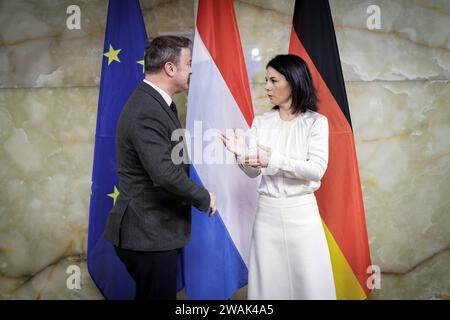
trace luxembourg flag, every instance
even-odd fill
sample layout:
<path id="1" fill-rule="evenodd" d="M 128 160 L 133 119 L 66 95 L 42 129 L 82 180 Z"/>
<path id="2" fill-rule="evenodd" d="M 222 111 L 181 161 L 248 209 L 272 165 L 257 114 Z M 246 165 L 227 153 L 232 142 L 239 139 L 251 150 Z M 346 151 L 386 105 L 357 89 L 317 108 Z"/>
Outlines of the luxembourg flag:
<path id="1" fill-rule="evenodd" d="M 248 79 L 232 0 L 199 0 L 192 60 L 192 74 L 188 98 L 187 129 L 190 135 L 190 141 L 191 177 L 217 196 L 218 213 L 211 218 L 193 208 L 192 219 L 191 240 L 184 250 L 183 257 L 183 272 L 186 295 L 187 299 L 228 299 L 240 288 L 247 284 L 248 274 L 247 266 L 249 255 L 251 235 L 256 209 L 258 179 L 250 179 L 235 165 L 222 163 L 227 153 L 221 141 L 217 137 L 218 130 L 223 131 L 234 128 L 248 130 L 254 117 Z"/>

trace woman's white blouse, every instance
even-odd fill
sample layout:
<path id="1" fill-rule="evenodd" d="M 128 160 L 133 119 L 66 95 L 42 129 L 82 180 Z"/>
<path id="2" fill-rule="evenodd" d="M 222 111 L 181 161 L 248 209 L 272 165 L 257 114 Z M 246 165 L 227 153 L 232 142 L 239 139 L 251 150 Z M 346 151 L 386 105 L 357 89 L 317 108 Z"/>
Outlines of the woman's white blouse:
<path id="1" fill-rule="evenodd" d="M 328 119 L 323 115 L 309 110 L 300 114 L 294 119 L 290 121 L 285 121 L 280 118 L 278 110 L 273 110 L 260 116 L 255 117 L 251 129 L 247 132 L 248 142 L 247 154 L 255 154 L 257 149 L 256 145 L 260 144 L 272 148 L 272 154 L 267 168 L 257 169 L 241 164 L 242 157 L 237 159 L 239 166 L 249 177 L 254 178 L 261 174 L 263 174 L 258 189 L 259 194 L 275 197 L 287 197 L 312 193 L 320 187 L 320 181 L 326 171 L 328 160 L 328 142 L 329 138 Z"/>

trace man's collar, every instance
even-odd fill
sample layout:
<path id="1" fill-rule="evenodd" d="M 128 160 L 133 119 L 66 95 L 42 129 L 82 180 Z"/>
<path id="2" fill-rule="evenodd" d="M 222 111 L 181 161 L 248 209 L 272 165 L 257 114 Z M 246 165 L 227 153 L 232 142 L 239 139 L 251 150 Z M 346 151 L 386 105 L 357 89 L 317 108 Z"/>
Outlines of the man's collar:
<path id="1" fill-rule="evenodd" d="M 162 89 L 155 84 L 146 79 L 145 79 L 142 81 L 149 85 L 153 88 L 162 96 L 164 100 L 167 104 L 169 106 L 171 105 L 172 101 L 172 99 L 168 93 L 167 93 Z"/>

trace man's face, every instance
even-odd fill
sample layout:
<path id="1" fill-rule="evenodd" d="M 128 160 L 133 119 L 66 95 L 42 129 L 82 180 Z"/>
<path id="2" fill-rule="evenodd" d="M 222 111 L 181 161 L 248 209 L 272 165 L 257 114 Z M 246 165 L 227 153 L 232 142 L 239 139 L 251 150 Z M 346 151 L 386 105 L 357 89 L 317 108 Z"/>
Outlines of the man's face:
<path id="1" fill-rule="evenodd" d="M 181 92 L 188 89 L 189 84 L 189 80 L 192 73 L 191 62 L 191 50 L 188 48 L 183 48 L 180 53 L 179 62 L 176 66 L 176 70 L 174 78 L 177 88 L 177 92 Z"/>

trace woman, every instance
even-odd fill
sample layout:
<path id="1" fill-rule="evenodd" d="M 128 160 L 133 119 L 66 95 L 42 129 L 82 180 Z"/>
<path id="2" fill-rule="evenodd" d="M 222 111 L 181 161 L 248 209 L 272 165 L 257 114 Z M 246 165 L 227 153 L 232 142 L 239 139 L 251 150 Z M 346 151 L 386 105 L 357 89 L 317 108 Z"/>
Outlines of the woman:
<path id="1" fill-rule="evenodd" d="M 271 112 L 255 117 L 249 135 L 257 145 L 257 152 L 247 149 L 243 136 L 237 130 L 230 136 L 221 133 L 220 137 L 227 149 L 235 154 L 240 168 L 251 178 L 263 175 L 258 189 L 259 195 L 258 206 L 253 231 L 249 265 L 248 299 L 336 299 L 330 256 L 323 226 L 314 193 L 320 186 L 320 181 L 326 171 L 328 160 L 328 122 L 326 117 L 316 112 L 316 95 L 311 76 L 306 64 L 300 57 L 293 55 L 278 55 L 266 65 L 266 92 L 274 107 Z"/>

